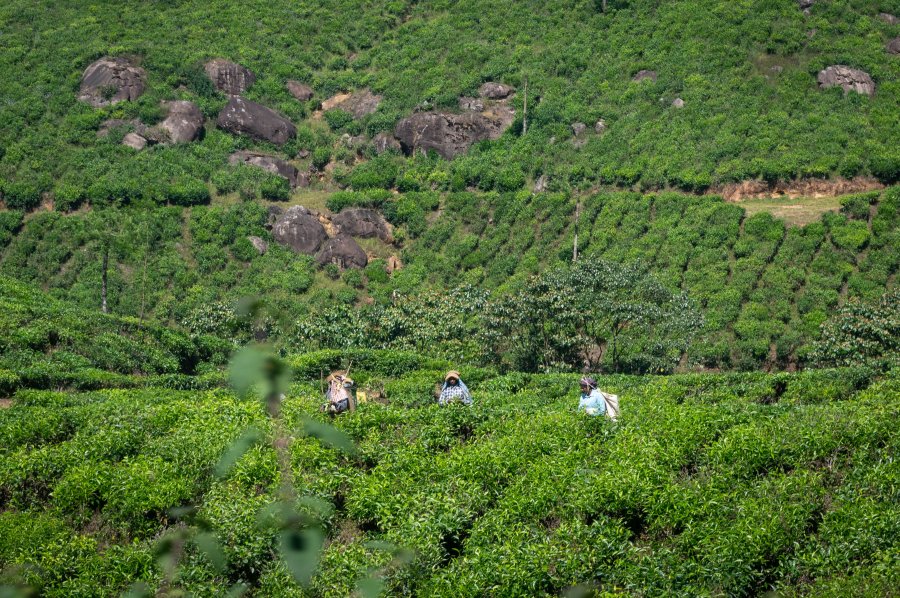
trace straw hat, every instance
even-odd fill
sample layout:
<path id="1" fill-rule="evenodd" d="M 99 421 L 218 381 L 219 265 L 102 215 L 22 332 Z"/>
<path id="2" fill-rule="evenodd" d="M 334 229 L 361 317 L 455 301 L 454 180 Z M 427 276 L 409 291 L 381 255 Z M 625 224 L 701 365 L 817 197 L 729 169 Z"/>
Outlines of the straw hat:
<path id="1" fill-rule="evenodd" d="M 453 378 L 457 380 L 460 380 L 460 375 L 458 371 L 452 370 L 447 373 L 445 377 L 445 381 L 449 381 L 452 377 Z"/>

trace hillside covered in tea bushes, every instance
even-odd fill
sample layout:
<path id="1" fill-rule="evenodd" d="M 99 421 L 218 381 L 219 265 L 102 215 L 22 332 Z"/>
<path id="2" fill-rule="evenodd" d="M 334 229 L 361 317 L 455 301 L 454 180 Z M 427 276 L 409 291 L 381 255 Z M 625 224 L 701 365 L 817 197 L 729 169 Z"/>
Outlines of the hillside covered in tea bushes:
<path id="1" fill-rule="evenodd" d="M 237 151 L 261 151 L 289 160 L 317 186 L 396 187 L 404 191 L 482 189 L 514 192 L 542 178 L 550 190 L 584 189 L 599 185 L 695 191 L 734 181 L 873 176 L 888 184 L 900 177 L 900 158 L 895 141 L 900 133 L 897 3 L 886 0 L 835 0 L 805 3 L 788 0 L 657 2 L 649 0 L 511 1 L 494 0 L 361 2 L 356 0 L 243 2 L 123 2 L 114 11 L 92 3 L 10 0 L 0 10 L 0 81 L 0 188 L 9 207 L 31 208 L 48 198 L 65 210 L 86 202 L 96 205 L 141 202 L 193 204 L 207 201 L 210 193 L 281 197 L 291 192 L 282 179 L 228 160 Z M 486 82 L 507 85 L 515 94 L 502 101 L 516 113 L 499 139 L 477 143 L 453 160 L 405 159 L 390 151 L 376 158 L 378 133 L 393 135 L 399 122 L 417 112 L 458 115 Z M 230 133 L 220 119 L 229 98 L 203 72 L 213 58 L 235 62 L 242 71 L 226 77 L 246 99 L 281 114 L 297 131 L 290 139 L 273 143 Z M 125 101 L 114 103 L 117 83 L 93 91 L 98 107 L 79 100 L 85 69 L 100 58 L 124 61 L 136 70 Z M 164 122 L 171 99 L 191 102 L 201 130 L 193 142 L 172 144 L 148 130 Z M 128 132 L 163 142 L 138 151 L 121 143 Z M 336 94 L 361 92 L 366 104 L 327 102 L 324 117 L 317 109 Z M 831 66 L 852 69 L 827 80 L 838 87 L 820 88 L 820 73 Z"/>
<path id="2" fill-rule="evenodd" d="M 334 347 L 390 347 L 431 352 L 447 350 L 454 334 L 438 323 L 459 322 L 469 348 L 443 354 L 478 363 L 488 342 L 476 339 L 487 298 L 516 297 L 532 276 L 570 262 L 577 225 L 579 255 L 586 260 L 600 259 L 637 268 L 673 291 L 685 292 L 705 320 L 686 354 L 685 366 L 746 369 L 794 367 L 807 364 L 821 325 L 851 298 L 874 302 L 897 283 L 900 188 L 844 197 L 840 213 L 829 212 L 808 226 L 790 226 L 764 212 L 749 216 L 741 206 L 716 198 L 673 194 L 601 193 L 588 196 L 557 194 L 408 193 L 401 195 L 339 192 L 328 197 L 327 206 L 335 211 L 356 206 L 376 207 L 393 223 L 393 243 L 361 239 L 371 258 L 366 268 L 341 271 L 332 265 L 323 267 L 273 241 L 267 207 L 253 201 L 231 205 L 84 211 L 69 215 L 46 211 L 23 218 L 21 213 L 4 212 L 6 232 L 0 238 L 0 272 L 38 285 L 54 296 L 93 311 L 101 305 L 103 249 L 109 247 L 108 302 L 112 312 L 241 342 L 251 339 L 252 329 L 236 316 L 235 305 L 248 295 L 264 298 L 272 315 L 256 325 L 274 342 L 293 351 Z M 364 335 L 366 313 L 375 318 L 386 308 L 392 321 L 416 319 L 417 339 L 397 334 Z M 256 234 L 269 245 L 261 256 L 247 238 Z M 389 262 L 399 257 L 403 267 L 390 272 Z M 467 287 L 476 292 L 452 294 Z"/>
<path id="3" fill-rule="evenodd" d="M 50 389 L 64 388 L 89 389 L 117 386 L 129 387 L 148 384 L 180 386 L 202 383 L 201 373 L 211 377 L 206 383 L 221 383 L 224 378 L 216 373 L 226 361 L 234 347 L 230 342 L 209 336 L 191 336 L 172 329 L 148 324 L 134 318 L 111 316 L 75 307 L 5 276 L 0 276 L 0 397 L 11 396 L 19 387 Z"/>
<path id="4" fill-rule="evenodd" d="M 47 596 L 117 595 L 129 589 L 138 596 L 185 590 L 195 596 L 220 595 L 243 588 L 249 596 L 348 596 L 359 586 L 364 595 L 557 595 L 561 593 L 754 596 L 773 590 L 784 596 L 890 595 L 900 579 L 897 448 L 900 389 L 895 374 L 879 379 L 866 369 L 823 370 L 792 374 L 683 375 L 671 377 L 605 376 L 600 386 L 621 396 L 622 417 L 617 423 L 577 413 L 577 375 L 506 374 L 472 367 L 461 370 L 476 399 L 473 407 L 437 407 L 430 392 L 449 363 L 399 352 L 317 352 L 286 359 L 296 377 L 275 424 L 256 397 L 239 398 L 227 390 L 182 391 L 160 388 L 67 392 L 19 390 L 11 407 L 0 410 L 0 584 L 29 584 Z M 269 442 L 281 427 L 290 431 L 289 462 L 298 508 L 325 537 L 317 569 L 308 587 L 297 585 L 282 554 L 274 511 L 284 470 Z M 311 436 L 322 422 L 318 373 L 349 363 L 372 400 L 332 422 L 354 447 L 339 451 Z M 264 441 L 246 447 L 231 467 L 221 467 L 230 444 L 252 426 Z M 184 537 L 174 575 L 158 557 L 166 539 Z"/>

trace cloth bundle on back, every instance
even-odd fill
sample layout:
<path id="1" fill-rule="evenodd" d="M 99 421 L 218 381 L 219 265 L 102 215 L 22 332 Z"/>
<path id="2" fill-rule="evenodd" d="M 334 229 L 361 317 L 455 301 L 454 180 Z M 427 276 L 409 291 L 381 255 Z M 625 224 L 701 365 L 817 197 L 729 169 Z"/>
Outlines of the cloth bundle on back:
<path id="1" fill-rule="evenodd" d="M 605 413 L 611 420 L 616 420 L 619 414 L 619 404 L 617 395 L 605 393 L 598 388 L 596 380 L 591 377 L 584 377 L 580 379 L 581 395 L 579 402 L 579 409 L 590 415 L 599 415 Z"/>
<path id="2" fill-rule="evenodd" d="M 323 407 L 323 411 L 334 414 L 338 414 L 350 410 L 355 410 L 355 402 L 353 392 L 354 384 L 353 380 L 348 377 L 346 372 L 337 371 L 330 374 L 326 381 L 327 385 L 325 393 L 326 403 Z"/>

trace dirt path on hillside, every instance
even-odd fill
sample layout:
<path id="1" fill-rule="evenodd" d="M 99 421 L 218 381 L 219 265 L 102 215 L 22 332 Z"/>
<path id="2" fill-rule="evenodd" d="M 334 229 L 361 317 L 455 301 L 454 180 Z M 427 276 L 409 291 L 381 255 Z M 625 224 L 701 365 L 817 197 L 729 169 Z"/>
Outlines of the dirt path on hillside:
<path id="1" fill-rule="evenodd" d="M 773 199 L 782 198 L 793 199 L 802 197 L 811 198 L 822 198 L 883 189 L 885 186 L 872 177 L 857 177 L 853 179 L 807 179 L 791 181 L 781 181 L 769 184 L 763 181 L 755 180 L 729 184 L 710 188 L 708 194 L 721 195 L 727 202 L 739 202 L 749 199 Z"/>

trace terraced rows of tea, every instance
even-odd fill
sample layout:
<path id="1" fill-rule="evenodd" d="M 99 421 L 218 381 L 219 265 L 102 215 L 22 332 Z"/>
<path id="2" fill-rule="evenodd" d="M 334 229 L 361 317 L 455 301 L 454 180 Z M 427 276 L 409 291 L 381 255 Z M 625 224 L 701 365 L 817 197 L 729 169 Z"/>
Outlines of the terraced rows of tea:
<path id="1" fill-rule="evenodd" d="M 779 374 L 682 375 L 667 377 L 604 376 L 600 387 L 620 394 L 623 414 L 618 423 L 577 413 L 577 376 L 566 374 L 504 374 L 478 368 L 461 371 L 476 398 L 473 407 L 437 407 L 431 394 L 448 363 L 401 352 L 323 352 L 287 358 L 295 376 L 278 419 L 267 417 L 263 401 L 222 389 L 185 391 L 157 388 L 60 392 L 21 389 L 0 413 L 0 563 L 5 583 L 33 583 L 45 596 L 105 596 L 129 590 L 168 593 L 180 588 L 198 596 L 219 596 L 243 583 L 253 596 L 348 596 L 359 587 L 366 595 L 531 596 L 575 593 L 658 595 L 757 595 L 773 589 L 785 595 L 891 595 L 900 580 L 899 377 L 855 369 Z M 284 473 L 270 440 L 285 429 L 295 506 L 326 534 L 321 557 L 310 586 L 298 586 L 283 559 L 266 508 L 276 502 Z M 330 423 L 352 441 L 352 450 L 340 450 L 315 431 L 328 418 L 320 413 L 319 372 L 345 363 L 354 359 L 357 383 L 372 399 Z M 200 542 L 182 544 L 174 575 L 157 563 L 160 539 L 187 526 L 186 520 L 219 549 L 210 553 Z M 262 436 L 229 468 L 222 468 L 222 458 L 250 427 Z"/>
<path id="2" fill-rule="evenodd" d="M 398 241 L 392 246 L 366 238 L 373 257 L 364 271 L 324 272 L 309 260 L 272 241 L 263 205 L 250 202 L 228 207 L 163 208 L 129 213 L 38 214 L 22 223 L 21 213 L 11 213 L 7 236 L 0 235 L 0 272 L 35 284 L 88 310 L 99 304 L 103 236 L 113 234 L 108 302 L 115 313 L 179 323 L 192 331 L 239 337 L 231 305 L 247 295 L 259 296 L 290 317 L 269 333 L 294 351 L 306 349 L 294 337 L 297 322 L 338 305 L 357 309 L 369 302 L 388 305 L 397 294 L 415 296 L 428 289 L 446 290 L 466 283 L 502 295 L 515 294 L 528 277 L 571 261 L 575 231 L 581 257 L 636 265 L 670 288 L 687 292 L 705 316 L 705 326 L 686 356 L 689 365 L 720 368 L 781 368 L 807 365 L 812 344 L 830 313 L 853 298 L 871 301 L 895 287 L 900 258 L 900 186 L 882 191 L 845 196 L 840 213 L 828 213 L 804 227 L 792 227 L 764 212 L 750 216 L 738 205 L 715 198 L 675 194 L 599 193 L 584 197 L 561 194 L 409 193 L 344 192 L 331 195 L 326 202 L 333 213 L 352 206 L 378 207 L 389 218 Z M 259 255 L 246 238 L 256 234 L 270 243 L 266 255 Z M 398 256 L 405 267 L 387 273 L 386 262 Z"/>

